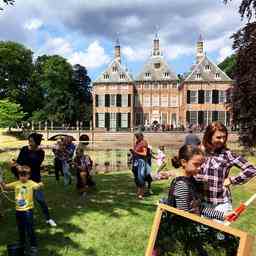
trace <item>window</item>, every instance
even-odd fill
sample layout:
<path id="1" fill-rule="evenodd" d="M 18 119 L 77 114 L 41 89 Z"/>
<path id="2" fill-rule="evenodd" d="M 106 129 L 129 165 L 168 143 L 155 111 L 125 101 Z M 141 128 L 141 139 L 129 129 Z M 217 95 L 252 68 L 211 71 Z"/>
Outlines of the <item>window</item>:
<path id="1" fill-rule="evenodd" d="M 225 111 L 219 111 L 218 117 L 219 121 L 223 123 L 223 124 L 227 123 L 225 122 L 226 120 L 226 115 Z"/>
<path id="2" fill-rule="evenodd" d="M 161 124 L 167 124 L 167 113 L 161 113 Z"/>
<path id="3" fill-rule="evenodd" d="M 170 107 L 177 107 L 178 105 L 178 100 L 177 96 L 171 96 L 170 99 Z"/>
<path id="4" fill-rule="evenodd" d="M 149 124 L 149 113 L 144 113 L 144 125 Z"/>
<path id="5" fill-rule="evenodd" d="M 141 106 L 140 105 L 139 96 L 138 95 L 134 95 L 134 103 L 135 107 Z"/>
<path id="6" fill-rule="evenodd" d="M 168 96 L 162 96 L 161 99 L 161 106 L 166 107 L 168 107 Z"/>
<path id="7" fill-rule="evenodd" d="M 163 84 L 162 87 L 163 89 L 167 89 L 168 87 L 168 85 L 167 84 Z"/>
<path id="8" fill-rule="evenodd" d="M 144 96 L 143 99 L 143 106 L 148 107 L 150 107 L 151 103 L 150 100 L 150 96 Z"/>
<path id="9" fill-rule="evenodd" d="M 110 113 L 110 129 L 115 129 L 116 127 L 116 113 Z"/>
<path id="10" fill-rule="evenodd" d="M 144 87 L 144 89 L 150 89 L 150 84 L 145 84 Z"/>
<path id="11" fill-rule="evenodd" d="M 116 95 L 112 94 L 110 96 L 110 105 L 111 107 L 115 107 L 116 105 Z"/>
<path id="12" fill-rule="evenodd" d="M 212 121 L 212 111 L 207 111 L 207 125 L 211 123 Z"/>
<path id="13" fill-rule="evenodd" d="M 109 79 L 109 74 L 106 73 L 103 75 L 104 79 Z"/>
<path id="14" fill-rule="evenodd" d="M 154 65 L 155 69 L 159 69 L 161 65 L 159 64 L 161 63 L 155 63 Z"/>
<path id="15" fill-rule="evenodd" d="M 164 78 L 169 78 L 169 72 L 165 72 L 164 74 Z"/>
<path id="16" fill-rule="evenodd" d="M 197 111 L 191 111 L 190 114 L 190 124 L 197 124 Z"/>
<path id="17" fill-rule="evenodd" d="M 211 103 L 212 102 L 212 98 L 211 100 L 212 96 L 212 91 L 208 90 L 207 90 L 205 92 L 205 103 Z"/>
<path id="18" fill-rule="evenodd" d="M 142 86 L 137 84 L 136 87 L 136 89 L 141 89 L 142 87 Z"/>
<path id="19" fill-rule="evenodd" d="M 121 128 L 128 128 L 128 113 L 121 113 Z"/>
<path id="20" fill-rule="evenodd" d="M 128 107 L 128 95 L 122 95 L 122 102 L 121 106 L 124 107 Z"/>
<path id="21" fill-rule="evenodd" d="M 219 91 L 219 103 L 225 103 L 226 101 L 226 96 L 225 98 L 226 94 L 225 91 Z"/>
<path id="22" fill-rule="evenodd" d="M 117 72 L 118 71 L 117 66 L 113 66 L 112 69 L 113 72 Z"/>
<path id="23" fill-rule="evenodd" d="M 220 79 L 220 74 L 218 73 L 215 74 L 216 79 Z"/>
<path id="24" fill-rule="evenodd" d="M 105 113 L 98 113 L 98 127 L 101 128 L 105 128 Z"/>
<path id="25" fill-rule="evenodd" d="M 98 106 L 100 107 L 104 107 L 105 105 L 105 95 L 98 95 Z"/>
<path id="26" fill-rule="evenodd" d="M 197 104 L 198 102 L 198 92 L 196 91 L 190 91 L 190 103 L 193 104 Z"/>
<path id="27" fill-rule="evenodd" d="M 172 113 L 171 116 L 171 123 L 172 125 L 176 125 L 177 121 L 176 113 Z"/>
<path id="28" fill-rule="evenodd" d="M 159 88 L 159 84 L 154 84 L 153 87 L 154 89 L 158 89 Z"/>
<path id="29" fill-rule="evenodd" d="M 120 79 L 125 79 L 126 75 L 125 77 L 125 74 L 121 73 L 123 74 L 120 74 Z"/>
<path id="30" fill-rule="evenodd" d="M 210 71 L 210 65 L 205 65 L 205 69 L 206 71 Z"/>
<path id="31" fill-rule="evenodd" d="M 145 78 L 151 78 L 151 73 L 147 72 L 146 74 L 145 72 Z"/>
<path id="32" fill-rule="evenodd" d="M 199 80 L 201 79 L 201 74 L 199 73 L 196 74 L 196 79 Z"/>
<path id="33" fill-rule="evenodd" d="M 172 88 L 175 89 L 177 88 L 177 84 L 175 82 L 173 85 L 172 83 Z"/>
<path id="34" fill-rule="evenodd" d="M 152 106 L 159 106 L 159 96 L 153 96 L 152 99 Z"/>
<path id="35" fill-rule="evenodd" d="M 143 113 L 141 112 L 136 112 L 135 115 L 135 125 L 143 125 Z"/>

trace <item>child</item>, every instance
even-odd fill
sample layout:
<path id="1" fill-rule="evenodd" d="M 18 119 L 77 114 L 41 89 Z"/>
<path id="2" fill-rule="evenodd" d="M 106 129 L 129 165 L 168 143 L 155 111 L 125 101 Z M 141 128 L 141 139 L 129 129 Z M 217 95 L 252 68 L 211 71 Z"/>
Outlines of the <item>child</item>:
<path id="1" fill-rule="evenodd" d="M 17 174 L 19 179 L 18 181 L 7 184 L 3 182 L 1 184 L 2 188 L 9 190 L 15 190 L 16 212 L 16 220 L 19 233 L 19 237 L 21 246 L 26 247 L 26 240 L 28 240 L 30 248 L 30 255 L 37 255 L 37 243 L 35 234 L 34 230 L 33 217 L 33 191 L 38 189 L 44 185 L 41 182 L 37 183 L 31 180 L 29 180 L 31 171 L 30 167 L 23 165 L 24 166 L 19 165 L 17 168 Z"/>
<path id="2" fill-rule="evenodd" d="M 221 211 L 214 210 L 213 208 L 207 208 L 202 206 L 201 199 L 201 195 L 199 190 L 199 186 L 193 176 L 197 175 L 199 173 L 201 165 L 204 161 L 204 157 L 203 153 L 201 149 L 197 147 L 193 147 L 192 145 L 185 145 L 180 148 L 178 156 L 172 159 L 173 166 L 176 168 L 182 167 L 182 171 L 181 176 L 174 178 L 170 186 L 168 200 L 168 204 L 179 209 L 207 217 L 213 219 L 224 221 L 228 215 Z"/>
<path id="3" fill-rule="evenodd" d="M 83 148 L 79 147 L 78 147 L 76 151 L 76 156 L 74 160 L 74 165 L 76 169 L 77 175 L 77 187 L 78 191 L 82 196 L 86 196 L 86 193 L 88 186 L 96 185 L 95 184 L 92 180 L 90 173 L 92 169 L 92 161 L 88 155 L 84 155 L 84 151 Z"/>
<path id="4" fill-rule="evenodd" d="M 159 175 L 160 171 L 161 171 L 165 168 L 167 163 L 166 162 L 166 156 L 164 152 L 164 146 L 159 146 L 157 153 L 156 159 L 157 161 L 158 170 L 157 171 L 157 176 Z"/>

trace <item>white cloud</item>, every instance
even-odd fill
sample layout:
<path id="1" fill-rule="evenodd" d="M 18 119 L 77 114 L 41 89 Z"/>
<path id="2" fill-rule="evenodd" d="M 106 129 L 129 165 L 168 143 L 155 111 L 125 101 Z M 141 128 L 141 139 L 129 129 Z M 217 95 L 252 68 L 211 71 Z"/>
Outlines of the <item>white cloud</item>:
<path id="1" fill-rule="evenodd" d="M 73 50 L 72 46 L 65 38 L 59 37 L 55 37 L 53 38 L 49 38 L 46 42 L 41 51 L 47 52 L 49 54 L 55 54 L 60 55 L 66 57 L 72 54 Z"/>
<path id="2" fill-rule="evenodd" d="M 130 28 L 137 28 L 142 25 L 142 24 L 141 20 L 136 16 L 133 15 L 126 17 L 123 22 L 123 26 Z"/>
<path id="3" fill-rule="evenodd" d="M 35 18 L 29 20 L 24 24 L 24 28 L 28 30 L 37 30 L 42 27 L 43 23 L 42 20 Z"/>
<path id="4" fill-rule="evenodd" d="M 230 56 L 233 52 L 232 48 L 228 46 L 221 48 L 219 52 L 219 54 L 218 63 L 222 62 L 226 57 Z"/>
<path id="5" fill-rule="evenodd" d="M 144 49 L 135 47 L 137 48 L 135 49 L 130 46 L 123 46 L 121 50 L 123 55 L 128 59 L 126 60 L 132 61 L 136 61 L 145 60 L 149 55 L 149 49 Z"/>
<path id="6" fill-rule="evenodd" d="M 110 61 L 110 57 L 106 54 L 104 49 L 100 44 L 98 40 L 92 42 L 84 52 L 83 51 L 73 52 L 71 56 L 69 57 L 69 61 L 72 65 L 76 64 L 80 64 L 86 67 L 86 68 L 90 68 L 92 69 L 97 68 L 103 65 L 108 63 Z"/>
<path id="7" fill-rule="evenodd" d="M 165 56 L 169 59 L 175 59 L 181 57 L 183 55 L 189 55 L 195 53 L 195 49 L 193 47 L 189 47 L 184 45 L 174 45 L 170 46 L 164 47 L 164 56 Z"/>

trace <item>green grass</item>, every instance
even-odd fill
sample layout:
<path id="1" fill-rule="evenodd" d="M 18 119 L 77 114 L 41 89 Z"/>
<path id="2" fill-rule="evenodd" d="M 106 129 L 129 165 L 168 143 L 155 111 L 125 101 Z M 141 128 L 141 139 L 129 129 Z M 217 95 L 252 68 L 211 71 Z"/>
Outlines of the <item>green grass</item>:
<path id="1" fill-rule="evenodd" d="M 57 228 L 49 228 L 45 223 L 40 209 L 37 204 L 34 210 L 35 227 L 39 245 L 40 256 L 61 256 L 65 255 L 72 256 L 112 256 L 139 256 L 144 255 L 152 225 L 156 207 L 156 203 L 161 197 L 166 196 L 168 181 L 153 182 L 153 186 L 154 196 L 146 197 L 144 201 L 138 201 L 135 197 L 135 188 L 132 175 L 129 171 L 122 171 L 113 173 L 101 174 L 97 174 L 95 178 L 97 185 L 97 189 L 90 192 L 86 200 L 81 199 L 77 194 L 74 183 L 70 187 L 66 188 L 63 186 L 63 182 L 56 183 L 54 176 L 44 175 L 43 177 L 45 196 L 50 209 L 51 214 L 58 224 Z M 4 218 L 0 219 L 1 230 L 0 233 L 0 255 L 6 255 L 6 245 L 18 240 L 15 221 L 15 209 L 14 205 L 5 199 L 0 207 L 4 213 Z M 233 226 L 254 235 L 256 234 L 256 223 L 255 218 L 256 206 L 255 202 L 240 218 Z M 245 200 L 254 193 L 256 193 L 256 181 L 255 179 L 245 185 L 234 187 L 232 191 L 234 207 L 238 206 L 240 202 Z M 16 156 L 17 152 L 0 153 L 0 165 L 4 167 L 6 181 L 11 181 L 13 178 L 8 168 L 7 162 L 12 158 Z M 52 163 L 52 157 L 48 150 L 45 164 Z M 249 160 L 256 163 L 256 158 L 249 157 Z M 13 192 L 8 195 L 13 198 Z M 233 174 L 238 171 L 234 169 Z"/>

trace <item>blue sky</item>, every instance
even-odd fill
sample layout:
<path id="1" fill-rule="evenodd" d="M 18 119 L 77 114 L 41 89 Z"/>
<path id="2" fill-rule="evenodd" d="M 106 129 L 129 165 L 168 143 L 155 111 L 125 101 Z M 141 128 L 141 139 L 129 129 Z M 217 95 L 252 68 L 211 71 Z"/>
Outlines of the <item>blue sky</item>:
<path id="1" fill-rule="evenodd" d="M 205 51 L 210 58 L 217 63 L 232 53 L 232 40 L 230 36 L 241 27 L 242 22 L 238 13 L 239 0 L 234 0 L 226 6 L 222 0 L 130 0 L 119 1 L 115 0 L 67 0 L 63 1 L 57 0 L 17 0 L 14 7 L 7 6 L 0 14 L 0 40 L 11 40 L 19 42 L 32 49 L 35 57 L 44 54 L 58 54 L 68 59 L 71 64 L 79 63 L 87 67 L 90 76 L 93 80 L 104 70 L 113 57 L 113 48 L 116 38 L 120 38 L 122 57 L 122 63 L 126 65 L 135 77 L 142 68 L 143 64 L 149 56 L 152 48 L 152 41 L 157 30 L 160 37 L 160 44 L 165 58 L 172 68 L 177 74 L 187 72 L 195 60 L 195 45 L 200 33 L 205 41 Z"/>

